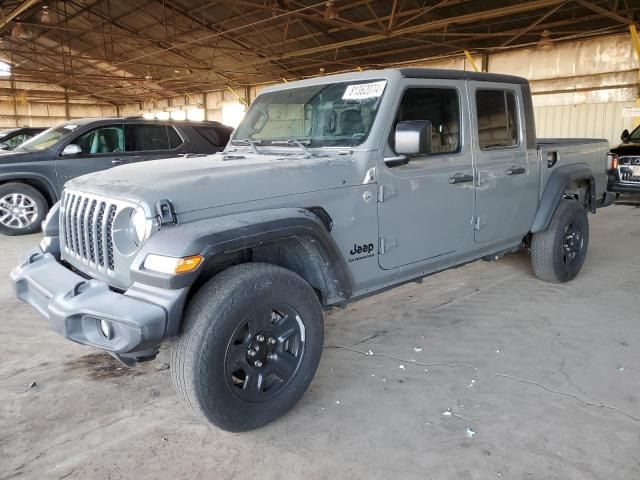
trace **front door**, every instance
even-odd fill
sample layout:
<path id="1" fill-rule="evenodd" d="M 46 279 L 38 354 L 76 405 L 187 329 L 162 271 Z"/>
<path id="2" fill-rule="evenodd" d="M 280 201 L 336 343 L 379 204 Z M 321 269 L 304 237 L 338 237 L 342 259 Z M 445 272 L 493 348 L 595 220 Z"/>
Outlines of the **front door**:
<path id="1" fill-rule="evenodd" d="M 109 168 L 136 160 L 136 155 L 125 152 L 124 129 L 122 124 L 113 124 L 100 126 L 82 133 L 65 144 L 62 149 L 71 144 L 76 145 L 81 149 L 80 153 L 69 155 L 62 155 L 62 150 L 58 155 L 55 161 L 56 174 L 59 190 L 68 181 L 76 177 Z"/>
<path id="2" fill-rule="evenodd" d="M 530 168 L 523 125 L 523 104 L 520 91 L 514 84 L 501 84 L 482 82 L 469 82 L 469 92 L 471 108 L 474 113 L 474 149 L 476 172 L 476 208 L 474 222 L 475 239 L 477 243 L 508 241 L 524 234 L 522 230 L 530 219 L 516 216 L 527 217 L 531 206 L 535 209 L 535 201 L 529 206 L 523 203 L 533 200 L 527 193 L 532 185 L 537 185 L 538 180 L 534 174 L 537 170 Z"/>
<path id="3" fill-rule="evenodd" d="M 384 269 L 391 269 L 427 260 L 436 261 L 461 256 L 473 246 L 472 224 L 474 193 L 472 157 L 468 138 L 469 120 L 462 105 L 467 101 L 465 81 L 458 81 L 406 80 L 400 105 L 394 122 L 389 131 L 389 144 L 384 155 L 393 155 L 393 149 L 395 125 L 400 121 L 417 120 L 430 120 L 432 127 L 431 154 L 412 158 L 404 165 L 388 166 L 381 158 L 378 175 L 380 192 L 378 206 L 380 246 L 379 265 Z"/>

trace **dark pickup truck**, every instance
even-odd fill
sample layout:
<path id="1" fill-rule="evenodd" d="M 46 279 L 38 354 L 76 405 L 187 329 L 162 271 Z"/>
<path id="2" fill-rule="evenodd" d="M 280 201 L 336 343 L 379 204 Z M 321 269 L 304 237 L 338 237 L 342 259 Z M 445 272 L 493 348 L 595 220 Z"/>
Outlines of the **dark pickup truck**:
<path id="1" fill-rule="evenodd" d="M 640 126 L 631 132 L 624 130 L 621 136 L 622 143 L 611 150 L 609 157 L 608 182 L 608 190 L 618 193 L 636 193 L 640 192 Z"/>
<path id="2" fill-rule="evenodd" d="M 210 154 L 222 150 L 228 142 L 232 128 L 216 122 L 182 122 L 147 120 L 136 117 L 73 120 L 48 129 L 9 152 L 0 154 L 0 233 L 7 235 L 22 235 L 36 232 L 50 209 L 59 199 L 63 185 L 73 178 L 119 165 L 151 160 L 184 156 L 190 154 Z"/>

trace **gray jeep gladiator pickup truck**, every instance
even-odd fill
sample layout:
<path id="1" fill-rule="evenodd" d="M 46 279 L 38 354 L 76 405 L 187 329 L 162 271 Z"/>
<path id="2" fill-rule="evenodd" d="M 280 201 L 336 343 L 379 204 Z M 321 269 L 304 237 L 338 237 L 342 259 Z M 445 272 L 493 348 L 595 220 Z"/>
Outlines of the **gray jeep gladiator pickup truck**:
<path id="1" fill-rule="evenodd" d="M 257 97 L 223 153 L 171 162 L 146 162 L 79 177 L 67 183 L 62 197 L 46 219 L 41 247 L 26 253 L 11 275 L 17 296 L 47 318 L 52 328 L 73 341 L 105 350 L 128 364 L 154 358 L 163 342 L 172 339 L 171 372 L 178 394 L 198 416 L 226 430 L 239 431 L 260 427 L 287 412 L 305 392 L 316 372 L 323 346 L 323 310 L 478 259 L 493 259 L 524 248 L 530 249 L 535 276 L 550 282 L 567 282 L 576 276 L 585 260 L 589 238 L 587 214 L 611 203 L 614 195 L 606 191 L 606 140 L 536 140 L 530 89 L 526 79 L 501 75 L 425 69 L 401 69 L 342 74 L 270 87 Z"/>

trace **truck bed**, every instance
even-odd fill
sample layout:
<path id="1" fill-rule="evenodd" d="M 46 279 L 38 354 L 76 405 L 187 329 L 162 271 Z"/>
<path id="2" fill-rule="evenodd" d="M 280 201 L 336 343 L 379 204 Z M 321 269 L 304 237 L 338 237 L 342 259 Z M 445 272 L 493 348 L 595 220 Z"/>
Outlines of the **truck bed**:
<path id="1" fill-rule="evenodd" d="M 608 154 L 610 149 L 608 141 L 604 139 L 574 138 L 543 138 L 537 140 L 537 146 L 541 161 L 541 195 L 553 170 L 563 166 L 580 163 L 587 165 L 593 173 L 596 187 L 596 198 L 602 198 L 607 188 L 606 163 Z"/>

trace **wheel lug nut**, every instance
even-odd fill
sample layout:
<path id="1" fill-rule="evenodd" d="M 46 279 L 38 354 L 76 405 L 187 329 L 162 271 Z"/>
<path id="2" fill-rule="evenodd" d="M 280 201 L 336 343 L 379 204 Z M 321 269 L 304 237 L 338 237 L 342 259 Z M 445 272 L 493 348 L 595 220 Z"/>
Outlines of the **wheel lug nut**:
<path id="1" fill-rule="evenodd" d="M 256 338 L 257 341 L 259 342 L 263 342 L 265 338 L 264 337 L 263 335 L 258 335 Z"/>
<path id="2" fill-rule="evenodd" d="M 254 364 L 255 366 L 259 368 L 263 366 L 263 362 L 259 360 L 257 360 Z"/>
<path id="3" fill-rule="evenodd" d="M 269 342 L 271 345 L 275 345 L 277 341 L 276 338 L 272 337 L 269 340 Z"/>
<path id="4" fill-rule="evenodd" d="M 255 350 L 251 349 L 248 350 L 248 355 L 252 357 L 253 357 L 258 353 Z"/>

